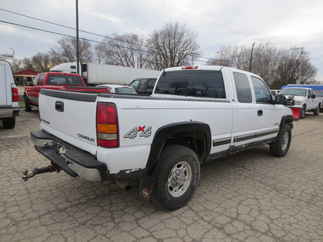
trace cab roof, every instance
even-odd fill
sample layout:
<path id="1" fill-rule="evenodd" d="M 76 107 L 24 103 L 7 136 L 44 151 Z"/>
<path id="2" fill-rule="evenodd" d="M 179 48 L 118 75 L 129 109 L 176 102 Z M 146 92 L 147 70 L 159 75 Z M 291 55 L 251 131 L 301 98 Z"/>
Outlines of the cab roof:
<path id="1" fill-rule="evenodd" d="M 232 67 L 223 66 L 217 65 L 196 65 L 192 66 L 186 66 L 172 67 L 164 69 L 165 72 L 175 71 L 184 70 L 182 71 L 189 70 L 215 70 L 213 71 L 228 70 L 235 71 L 245 73 L 259 78 L 262 79 L 260 76 L 251 72 L 246 71 Z"/>

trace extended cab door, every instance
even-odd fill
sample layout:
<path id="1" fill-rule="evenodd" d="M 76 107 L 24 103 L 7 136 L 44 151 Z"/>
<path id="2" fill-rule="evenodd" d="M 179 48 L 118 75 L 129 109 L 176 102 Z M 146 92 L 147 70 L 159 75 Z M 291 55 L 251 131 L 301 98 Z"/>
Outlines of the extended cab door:
<path id="1" fill-rule="evenodd" d="M 255 104 L 253 95 L 251 82 L 247 73 L 238 71 L 232 71 L 232 77 L 234 85 L 235 95 L 234 100 L 233 125 L 233 133 L 232 131 L 234 145 L 237 146 L 241 144 L 247 143 L 251 140 L 253 135 L 261 130 L 260 119 L 258 113 L 258 108 Z"/>
<path id="2" fill-rule="evenodd" d="M 281 114 L 279 110 L 277 105 L 273 104 L 273 98 L 270 90 L 265 81 L 259 77 L 254 75 L 250 75 L 251 80 L 253 88 L 254 95 L 255 101 L 255 105 L 257 108 L 258 124 L 260 128 L 259 131 L 259 140 L 264 139 L 268 139 L 277 136 L 281 119 Z"/>
<path id="3" fill-rule="evenodd" d="M 254 80 L 254 77 L 247 72 L 233 71 L 232 75 L 234 86 L 236 93 L 234 109 L 233 141 L 234 146 L 238 146 L 263 140 L 275 136 L 278 132 L 277 128 L 279 124 L 276 119 L 279 116 L 274 113 L 275 106 L 271 104 L 272 97 L 269 89 L 261 79 Z"/>

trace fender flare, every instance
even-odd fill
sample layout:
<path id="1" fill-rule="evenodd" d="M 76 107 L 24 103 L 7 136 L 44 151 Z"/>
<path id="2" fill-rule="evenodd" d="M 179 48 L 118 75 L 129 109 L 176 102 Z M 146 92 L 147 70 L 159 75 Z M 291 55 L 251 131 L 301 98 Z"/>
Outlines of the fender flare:
<path id="1" fill-rule="evenodd" d="M 212 142 L 211 141 L 211 131 L 209 125 L 205 123 L 193 121 L 188 121 L 186 122 L 179 122 L 166 125 L 159 128 L 155 133 L 151 147 L 146 167 L 146 174 L 151 174 L 159 160 L 163 150 L 167 144 L 167 140 L 173 136 L 176 136 L 176 134 L 188 133 L 191 134 L 198 139 L 202 139 L 206 142 L 203 146 L 203 151 L 201 156 L 200 154 L 200 161 L 202 162 L 206 159 L 210 152 Z"/>
<path id="2" fill-rule="evenodd" d="M 292 130 L 293 126 L 293 116 L 291 115 L 286 115 L 282 117 L 280 124 L 280 131 L 285 125 L 289 125 L 291 128 Z"/>

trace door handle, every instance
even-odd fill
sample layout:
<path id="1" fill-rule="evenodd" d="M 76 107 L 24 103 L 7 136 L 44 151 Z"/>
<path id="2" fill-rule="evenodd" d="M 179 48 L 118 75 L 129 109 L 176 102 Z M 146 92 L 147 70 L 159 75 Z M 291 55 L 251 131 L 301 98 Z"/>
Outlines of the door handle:
<path id="1" fill-rule="evenodd" d="M 60 101 L 56 101 L 55 104 L 55 109 L 59 112 L 64 112 L 64 103 Z"/>
<path id="2" fill-rule="evenodd" d="M 263 114 L 263 110 L 258 110 L 257 113 L 258 116 L 262 116 Z"/>

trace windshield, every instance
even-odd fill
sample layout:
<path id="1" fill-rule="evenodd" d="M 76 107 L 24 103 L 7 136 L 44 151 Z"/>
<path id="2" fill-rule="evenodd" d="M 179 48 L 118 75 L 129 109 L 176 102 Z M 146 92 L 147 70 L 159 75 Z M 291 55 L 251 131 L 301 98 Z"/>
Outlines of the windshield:
<path id="1" fill-rule="evenodd" d="M 185 96 L 198 97 L 223 98 L 226 98 L 224 83 L 221 71 L 197 70 L 179 70 L 177 71 L 164 72 L 158 81 L 155 93 Z"/>
<path id="2" fill-rule="evenodd" d="M 58 75 L 49 75 L 48 78 L 48 85 L 81 85 L 82 83 L 80 77 L 76 76 L 72 76 Z"/>
<path id="3" fill-rule="evenodd" d="M 118 94 L 136 94 L 136 92 L 133 88 L 129 87 L 118 87 L 120 88 L 115 88 L 115 93 Z"/>
<path id="4" fill-rule="evenodd" d="M 323 97 L 323 90 L 314 90 L 313 93 L 318 97 Z"/>
<path id="5" fill-rule="evenodd" d="M 284 89 L 282 89 L 280 93 L 281 94 L 286 95 L 301 96 L 306 96 L 306 91 L 308 90 L 304 89 L 288 88 Z"/>

